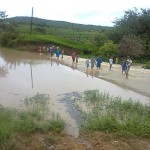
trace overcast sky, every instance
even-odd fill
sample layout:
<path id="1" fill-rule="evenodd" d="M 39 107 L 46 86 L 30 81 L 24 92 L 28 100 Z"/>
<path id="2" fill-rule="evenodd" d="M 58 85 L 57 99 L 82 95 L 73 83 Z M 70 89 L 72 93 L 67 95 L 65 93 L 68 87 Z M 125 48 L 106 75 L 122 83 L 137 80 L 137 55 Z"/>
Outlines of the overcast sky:
<path id="1" fill-rule="evenodd" d="M 111 26 L 115 25 L 111 22 L 117 18 L 121 18 L 124 14 L 124 11 L 129 10 L 129 9 L 133 11 L 134 7 L 139 8 L 150 8 L 150 0 L 97 0 L 0 0 L 0 11 L 6 11 L 6 14 L 8 14 L 8 17 L 21 16 L 31 16 L 31 13 L 32 7 L 34 8 L 33 15 L 35 17 L 51 20 L 68 21 L 68 22 L 84 24 L 98 25 L 105 26 Z"/>

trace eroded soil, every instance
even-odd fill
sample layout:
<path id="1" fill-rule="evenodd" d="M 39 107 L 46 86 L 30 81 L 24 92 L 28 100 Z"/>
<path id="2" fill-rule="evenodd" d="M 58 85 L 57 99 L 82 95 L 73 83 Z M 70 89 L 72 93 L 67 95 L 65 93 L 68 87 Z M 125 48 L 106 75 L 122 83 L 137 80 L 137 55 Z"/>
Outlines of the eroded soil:
<path id="1" fill-rule="evenodd" d="M 47 150 L 51 149 L 58 150 L 149 150 L 150 148 L 150 139 L 134 138 L 117 137 L 116 135 L 102 132 L 85 133 L 79 136 L 79 138 L 75 138 L 68 135 L 64 132 L 58 133 L 49 132 L 47 133 L 37 133 L 30 135 L 26 135 L 20 134 L 18 137 L 15 147 L 16 148 L 20 150 Z"/>

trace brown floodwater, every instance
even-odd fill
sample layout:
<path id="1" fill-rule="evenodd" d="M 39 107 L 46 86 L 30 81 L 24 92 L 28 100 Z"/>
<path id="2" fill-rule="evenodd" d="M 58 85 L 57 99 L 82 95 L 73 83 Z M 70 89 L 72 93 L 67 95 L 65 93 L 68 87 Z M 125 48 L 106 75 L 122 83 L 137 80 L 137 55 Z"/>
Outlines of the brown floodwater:
<path id="1" fill-rule="evenodd" d="M 120 87 L 116 85 L 95 77 L 89 76 L 87 78 L 86 74 L 76 70 L 74 70 L 70 67 L 63 65 L 63 62 L 60 58 L 59 62 L 54 58 L 50 60 L 49 55 L 42 55 L 38 53 L 12 51 L 8 50 L 4 50 L 0 49 L 0 104 L 6 107 L 8 106 L 19 107 L 21 102 L 24 98 L 33 96 L 38 93 L 43 94 L 50 94 L 50 104 L 52 107 L 51 109 L 56 112 L 59 113 L 68 124 L 69 128 L 68 127 L 68 132 L 76 137 L 78 136 L 78 126 L 75 121 L 67 110 L 67 105 L 60 101 L 64 94 L 74 92 L 82 92 L 86 90 L 98 90 L 108 93 L 113 96 L 118 96 L 122 97 L 122 99 L 126 100 L 131 98 L 133 100 L 138 100 L 142 103 L 145 104 L 150 102 L 150 98 Z"/>

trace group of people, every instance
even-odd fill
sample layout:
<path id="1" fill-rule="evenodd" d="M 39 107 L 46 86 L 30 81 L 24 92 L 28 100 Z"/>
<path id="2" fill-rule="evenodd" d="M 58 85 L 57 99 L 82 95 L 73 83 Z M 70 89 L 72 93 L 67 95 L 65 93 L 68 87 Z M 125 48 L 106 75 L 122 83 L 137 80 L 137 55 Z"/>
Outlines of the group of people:
<path id="1" fill-rule="evenodd" d="M 42 52 L 47 54 L 49 52 L 50 53 L 50 57 L 52 57 L 55 53 L 56 55 L 56 57 L 58 60 L 61 54 L 61 58 L 63 58 L 64 52 L 64 50 L 60 50 L 59 46 L 56 47 L 56 48 L 53 46 L 48 47 L 44 46 L 42 47 L 44 48 L 40 48 L 39 52 L 42 53 Z"/>
<path id="2" fill-rule="evenodd" d="M 87 68 L 91 67 L 92 70 L 96 64 L 96 68 L 99 69 L 101 68 L 102 60 L 102 59 L 99 55 L 97 58 L 93 57 L 91 58 L 87 58 L 85 62 L 86 65 L 86 69 Z M 50 46 L 49 49 L 47 46 L 47 49 L 44 45 L 42 52 L 43 50 L 45 53 L 45 51 L 50 53 L 50 57 L 51 57 L 55 54 L 58 61 L 61 54 L 61 58 L 63 58 L 64 52 L 64 50 L 60 50 L 59 46 L 58 46 L 55 48 L 54 46 Z M 127 79 L 128 77 L 130 68 L 132 64 L 132 60 L 128 57 L 128 59 L 123 61 L 121 65 L 122 67 L 122 75 L 124 72 Z M 71 56 L 72 60 L 72 63 L 75 63 L 75 61 L 77 65 L 78 61 L 79 57 L 77 56 L 76 52 L 73 52 Z M 108 61 L 109 61 L 109 70 L 113 69 L 112 68 L 112 66 L 114 62 L 112 57 L 110 57 Z M 116 63 L 118 63 L 118 59 L 117 57 Z"/>
<path id="3" fill-rule="evenodd" d="M 95 64 L 96 66 L 97 70 L 98 69 L 102 68 L 101 67 L 102 60 L 100 56 L 99 56 L 96 58 L 92 57 L 91 59 L 87 58 L 89 59 L 86 59 L 85 63 L 87 68 L 89 68 L 91 64 L 91 68 L 92 70 L 94 67 Z M 122 70 L 122 75 L 124 72 L 127 79 L 128 77 L 130 68 L 132 64 L 132 62 L 131 58 L 128 57 L 128 59 L 123 61 L 121 65 L 122 67 L 121 66 Z M 114 62 L 112 57 L 110 57 L 108 61 L 109 63 L 109 70 L 113 69 L 112 68 L 112 64 L 113 66 Z M 115 63 L 118 63 L 118 59 L 117 57 L 117 62 Z"/>
<path id="4" fill-rule="evenodd" d="M 90 59 L 88 58 L 85 63 L 87 68 L 89 68 L 90 66 L 91 63 L 91 68 L 92 70 L 94 67 L 95 64 L 96 66 L 96 68 L 99 69 L 101 68 L 102 59 L 99 55 L 97 58 L 93 57 Z M 111 70 L 113 62 L 112 56 L 109 60 L 109 65 L 110 65 L 109 69 Z"/>
<path id="5" fill-rule="evenodd" d="M 88 58 L 85 62 L 87 68 L 89 68 L 91 64 L 91 68 L 92 70 L 96 64 L 97 69 L 100 69 L 101 67 L 102 60 L 100 56 L 96 57 L 98 58 L 93 57 L 90 59 Z"/>
<path id="6" fill-rule="evenodd" d="M 95 65 L 97 69 L 100 69 L 101 68 L 102 60 L 102 59 L 99 55 L 97 58 L 93 57 L 91 58 L 87 58 L 85 62 L 86 68 L 90 68 L 90 66 L 92 70 L 93 69 Z M 128 57 L 128 59 L 123 61 L 121 65 L 122 67 L 121 66 L 122 70 L 122 75 L 124 72 L 127 79 L 128 77 L 130 68 L 132 64 L 132 60 Z M 107 69 L 111 70 L 112 68 L 112 66 L 114 63 L 113 57 L 110 57 L 108 61 L 109 63 L 109 68 Z M 72 62 L 75 62 L 75 60 L 77 64 L 78 62 L 78 57 L 77 57 L 75 52 L 73 52 L 72 55 Z M 115 63 L 119 64 L 118 63 L 118 58 L 117 57 Z"/>
<path id="7" fill-rule="evenodd" d="M 58 45 L 56 48 L 56 51 L 54 47 L 55 46 L 51 46 L 49 49 L 50 55 L 51 58 L 54 54 L 55 52 L 56 55 L 56 57 L 58 60 L 61 54 L 61 58 L 63 58 L 64 52 L 64 50 L 61 51 Z"/>

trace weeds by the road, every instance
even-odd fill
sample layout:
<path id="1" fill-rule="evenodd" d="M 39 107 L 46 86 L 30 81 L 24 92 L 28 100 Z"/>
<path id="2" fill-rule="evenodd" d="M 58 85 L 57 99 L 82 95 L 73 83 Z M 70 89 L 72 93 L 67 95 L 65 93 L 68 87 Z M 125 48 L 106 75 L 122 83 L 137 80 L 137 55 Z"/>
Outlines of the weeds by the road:
<path id="1" fill-rule="evenodd" d="M 48 106 L 48 102 L 49 98 L 47 95 L 43 94 L 38 94 L 33 97 L 24 99 L 24 102 L 26 106 L 26 109 L 24 110 L 18 110 L 10 108 L 6 108 L 0 107 L 0 149 L 9 149 L 9 147 L 13 149 L 12 147 L 15 145 L 15 138 L 18 133 L 22 133 L 27 134 L 33 133 L 37 131 L 45 132 L 49 130 L 55 131 L 58 132 L 64 129 L 64 123 L 57 114 L 55 114 L 49 111 Z"/>
<path id="2" fill-rule="evenodd" d="M 148 61 L 142 66 L 146 69 L 150 69 L 150 61 Z"/>
<path id="3" fill-rule="evenodd" d="M 120 135 L 129 136 L 131 136 L 150 137 L 150 105 L 142 105 L 139 101 L 135 102 L 131 100 L 127 100 L 123 101 L 120 97 L 112 97 L 108 94 L 104 93 L 100 93 L 100 92 L 96 90 L 94 91 L 89 91 L 85 92 L 85 95 L 84 99 L 86 102 L 88 106 L 91 111 L 90 112 L 85 114 L 85 121 L 83 125 L 83 129 L 86 130 L 104 131 L 116 133 Z"/>

